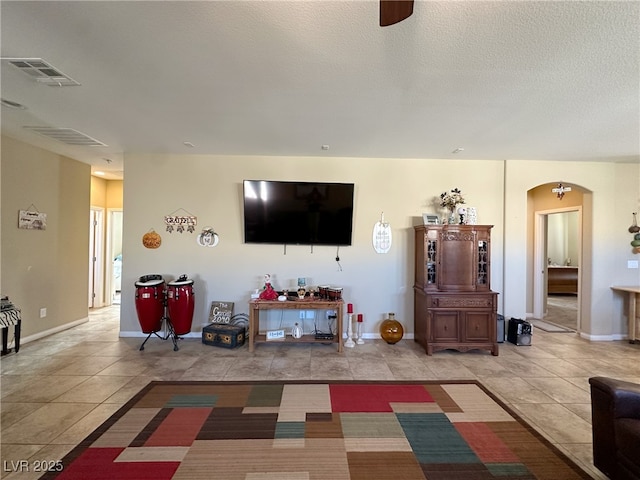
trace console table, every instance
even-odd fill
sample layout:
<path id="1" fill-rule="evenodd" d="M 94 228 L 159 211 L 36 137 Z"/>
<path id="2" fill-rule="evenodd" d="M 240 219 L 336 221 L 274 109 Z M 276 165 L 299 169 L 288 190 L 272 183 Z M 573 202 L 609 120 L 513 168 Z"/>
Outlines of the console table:
<path id="1" fill-rule="evenodd" d="M 17 353 L 20 347 L 21 323 L 21 310 L 17 308 L 11 308 L 0 311 L 0 326 L 2 330 L 2 348 L 1 355 L 5 355 L 9 353 L 11 349 L 8 349 L 8 327 L 14 325 L 14 335 L 15 339 L 14 346 L 14 351 Z"/>
<path id="2" fill-rule="evenodd" d="M 257 299 L 249 301 L 249 352 L 253 352 L 256 343 L 262 343 L 267 342 L 266 334 L 260 334 L 259 322 L 260 310 L 335 310 L 337 315 L 336 322 L 336 331 L 333 340 L 320 339 L 316 339 L 314 334 L 303 335 L 300 339 L 296 339 L 288 334 L 282 341 L 289 343 L 326 343 L 330 342 L 338 344 L 338 352 L 342 352 L 342 336 L 343 310 L 344 304 L 343 300 L 330 300 L 305 298 L 304 300 L 269 301 Z"/>
<path id="3" fill-rule="evenodd" d="M 612 286 L 611 289 L 615 291 L 627 293 L 628 309 L 628 339 L 630 343 L 635 343 L 636 341 L 640 341 L 640 328 L 637 327 L 640 323 L 640 286 Z"/>

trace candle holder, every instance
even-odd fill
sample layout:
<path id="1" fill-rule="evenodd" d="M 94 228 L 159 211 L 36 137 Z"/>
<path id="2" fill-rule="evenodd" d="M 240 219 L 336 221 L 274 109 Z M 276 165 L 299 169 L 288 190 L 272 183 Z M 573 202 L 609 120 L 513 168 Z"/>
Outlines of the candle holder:
<path id="1" fill-rule="evenodd" d="M 357 318 L 357 339 L 356 343 L 360 345 L 365 344 L 364 340 L 362 336 L 363 322 L 363 315 L 358 313 Z"/>
<path id="2" fill-rule="evenodd" d="M 348 318 L 347 329 L 347 339 L 344 344 L 345 347 L 352 348 L 356 345 L 355 344 L 352 338 L 353 334 L 352 320 L 353 314 L 353 305 L 348 303 L 347 308 L 347 313 Z"/>

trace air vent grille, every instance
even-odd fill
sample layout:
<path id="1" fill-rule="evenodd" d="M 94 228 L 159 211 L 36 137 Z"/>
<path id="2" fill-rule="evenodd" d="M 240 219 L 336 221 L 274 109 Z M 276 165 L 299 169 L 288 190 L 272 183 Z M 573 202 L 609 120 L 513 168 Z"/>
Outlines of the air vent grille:
<path id="1" fill-rule="evenodd" d="M 25 110 L 26 108 L 27 107 L 17 102 L 2 98 L 0 98 L 0 105 L 15 109 Z"/>
<path id="2" fill-rule="evenodd" d="M 49 137 L 69 145 L 82 146 L 107 146 L 107 145 L 85 134 L 70 128 L 47 127 L 25 126 L 25 128 L 41 135 Z"/>
<path id="3" fill-rule="evenodd" d="M 81 84 L 74 80 L 41 58 L 4 58 L 1 60 L 5 61 L 30 77 L 41 83 L 51 86 L 78 86 Z"/>

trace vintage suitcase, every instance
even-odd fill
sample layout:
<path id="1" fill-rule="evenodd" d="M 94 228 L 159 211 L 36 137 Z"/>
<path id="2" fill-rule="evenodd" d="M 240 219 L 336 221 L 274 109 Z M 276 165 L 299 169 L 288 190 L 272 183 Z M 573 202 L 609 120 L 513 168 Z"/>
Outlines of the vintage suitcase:
<path id="1" fill-rule="evenodd" d="M 240 325 L 218 324 L 210 324 L 202 328 L 202 341 L 204 344 L 229 348 L 234 348 L 243 345 L 245 341 L 245 327 Z"/>

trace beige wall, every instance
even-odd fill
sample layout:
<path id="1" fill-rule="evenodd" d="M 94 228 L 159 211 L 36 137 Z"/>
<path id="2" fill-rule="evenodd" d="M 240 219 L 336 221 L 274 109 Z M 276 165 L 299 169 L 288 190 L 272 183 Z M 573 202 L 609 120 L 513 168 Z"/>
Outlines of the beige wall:
<path id="1" fill-rule="evenodd" d="M 639 269 L 627 269 L 627 261 L 639 258 L 631 252 L 627 230 L 632 211 L 637 211 L 640 194 L 640 164 L 628 163 L 522 161 L 506 161 L 505 166 L 505 288 L 504 295 L 506 315 L 524 318 L 526 310 L 529 281 L 532 276 L 527 260 L 531 254 L 532 227 L 528 191 L 540 185 L 562 182 L 580 187 L 583 193 L 583 238 L 581 302 L 582 331 L 590 338 L 597 339 L 622 338 L 627 332 L 621 309 L 622 301 L 610 288 L 613 284 L 640 284 Z"/>
<path id="2" fill-rule="evenodd" d="M 91 176 L 90 197 L 90 205 L 94 207 L 106 208 L 107 204 L 107 182 L 105 179 L 94 176 Z"/>
<path id="3" fill-rule="evenodd" d="M 381 319 L 392 310 L 404 324 L 409 335 L 413 329 L 413 251 L 412 228 L 424 212 L 445 213 L 434 207 L 433 199 L 442 191 L 458 186 L 466 194 L 468 205 L 478 207 L 479 223 L 494 224 L 492 240 L 492 288 L 500 294 L 500 312 L 509 317 L 525 317 L 530 269 L 527 264 L 530 222 L 527 192 L 537 186 L 560 181 L 579 186 L 585 191 L 583 229 L 583 262 L 587 276 L 583 284 L 583 315 L 586 335 L 595 339 L 621 338 L 626 333 L 623 300 L 610 290 L 612 284 L 640 284 L 638 270 L 627 269 L 627 261 L 639 259 L 630 250 L 628 228 L 640 197 L 640 164 L 433 160 L 127 155 L 124 190 L 123 293 L 121 328 L 123 334 L 139 334 L 132 284 L 141 274 L 160 273 L 170 280 L 185 272 L 197 281 L 194 332 L 206 321 L 208 305 L 212 300 L 236 301 L 236 312 L 245 312 L 249 293 L 260 286 L 263 273 L 273 273 L 277 288 L 292 285 L 298 276 L 308 276 L 311 284 L 326 283 L 345 286 L 345 299 L 354 304 L 356 313 L 364 313 L 366 330 L 374 334 Z M 88 165 L 2 137 L 1 291 L 23 308 L 25 336 L 87 318 L 88 218 L 91 179 Z M 288 247 L 285 255 L 282 247 L 242 244 L 242 179 L 260 179 L 340 181 L 356 183 L 353 246 L 340 248 L 341 271 L 335 261 L 335 247 Z M 220 236 L 220 244 L 214 248 L 198 247 L 193 234 L 165 233 L 162 217 L 182 208 L 198 216 L 198 227 L 213 226 Z M 388 255 L 375 254 L 371 242 L 371 230 L 383 211 L 392 228 L 394 243 Z M 48 215 L 48 229 L 40 232 L 16 229 L 17 211 L 33 204 Z M 151 227 L 163 235 L 163 244 L 158 250 L 146 250 L 140 239 Z M 102 185 L 106 208 L 117 208 L 119 184 L 106 182 Z M 46 306 L 49 316 L 39 320 L 38 310 Z"/>
<path id="4" fill-rule="evenodd" d="M 104 208 L 107 209 L 122 209 L 123 203 L 123 180 L 108 180 L 94 176 L 91 176 L 91 187 L 90 202 L 91 206 Z"/>
<path id="5" fill-rule="evenodd" d="M 466 194 L 468 204 L 478 208 L 479 223 L 495 224 L 493 246 L 497 254 L 492 257 L 495 274 L 491 282 L 494 289 L 502 290 L 502 161 L 458 161 L 358 158 L 278 158 L 203 156 L 127 155 L 125 159 L 124 204 L 124 259 L 122 313 L 121 328 L 123 332 L 139 332 L 134 300 L 134 282 L 141 275 L 159 273 L 170 281 L 183 273 L 189 274 L 196 282 L 195 332 L 207 320 L 208 306 L 212 300 L 235 301 L 235 313 L 247 312 L 247 302 L 252 291 L 261 286 L 264 273 L 273 274 L 276 288 L 292 287 L 298 277 L 308 277 L 310 285 L 327 284 L 343 286 L 346 300 L 354 304 L 355 312 L 364 314 L 366 331 L 376 333 L 380 322 L 388 312 L 395 312 L 410 334 L 413 330 L 413 225 L 422 221 L 422 212 L 445 213 L 432 202 L 442 191 L 458 187 Z M 339 248 L 341 271 L 335 260 L 336 247 L 314 247 L 313 254 L 308 246 L 288 246 L 285 254 L 282 245 L 244 245 L 242 219 L 242 179 L 262 179 L 355 182 L 355 201 L 353 246 Z M 163 217 L 181 209 L 197 216 L 199 228 L 211 225 L 220 236 L 220 244 L 214 248 L 201 248 L 196 243 L 195 234 L 165 232 Z M 382 212 L 392 228 L 393 246 L 388 254 L 377 254 L 372 247 L 372 231 Z M 162 246 L 156 250 L 145 249 L 141 242 L 142 235 L 152 228 L 162 235 Z"/>
<path id="6" fill-rule="evenodd" d="M 325 283 L 344 286 L 346 300 L 354 304 L 355 311 L 364 314 L 366 332 L 375 333 L 383 316 L 392 310 L 403 323 L 408 334 L 413 334 L 413 243 L 410 230 L 422 212 L 434 212 L 433 198 L 444 190 L 458 186 L 466 195 L 468 204 L 478 208 L 479 223 L 494 224 L 492 239 L 492 288 L 499 293 L 499 311 L 507 317 L 526 317 L 528 267 L 528 191 L 539 185 L 563 181 L 592 192 L 584 202 L 588 216 L 583 220 L 585 273 L 583 304 L 584 335 L 596 339 L 622 338 L 626 332 L 619 301 L 609 287 L 617 283 L 638 283 L 638 270 L 627 270 L 626 259 L 633 259 L 626 230 L 629 215 L 620 213 L 635 211 L 640 193 L 640 166 L 636 164 L 617 164 L 590 162 L 404 160 L 400 159 L 347 159 L 126 155 L 124 257 L 123 285 L 132 285 L 139 276 L 158 272 L 170 280 L 185 272 L 196 281 L 196 308 L 194 330 L 206 322 L 208 304 L 213 300 L 235 301 L 236 312 L 246 312 L 249 293 L 261 285 L 262 274 L 273 273 L 277 289 L 292 285 L 299 276 L 310 277 L 310 284 Z M 340 181 L 356 183 L 353 246 L 340 249 L 341 272 L 334 260 L 336 249 L 329 247 L 288 247 L 285 255 L 282 247 L 242 244 L 242 179 L 262 179 Z M 162 217 L 182 208 L 198 217 L 198 226 L 212 225 L 220 236 L 220 244 L 214 248 L 197 247 L 194 234 L 165 233 Z M 371 245 L 371 230 L 383 210 L 392 227 L 394 244 L 387 255 L 375 254 Z M 134 305 L 134 288 L 123 288 L 121 327 L 124 335 L 139 331 Z M 152 228 L 161 234 L 164 242 L 158 250 L 147 250 L 141 244 L 141 236 Z"/>
<path id="7" fill-rule="evenodd" d="M 4 137 L 1 144 L 2 162 L 1 192 L 2 202 L 2 225 L 1 256 L 2 295 L 8 295 L 13 302 L 22 309 L 22 331 L 25 338 L 75 322 L 87 320 L 88 274 L 88 248 L 90 184 L 90 166 Z M 32 205 L 47 216 L 47 228 L 42 231 L 17 229 L 18 211 L 27 209 Z M 40 318 L 39 313 L 41 308 L 47 308 L 47 317 Z"/>
<path id="8" fill-rule="evenodd" d="M 123 205 L 123 181 L 119 180 L 108 180 L 106 187 L 106 204 L 107 208 L 116 209 L 122 209 Z"/>

